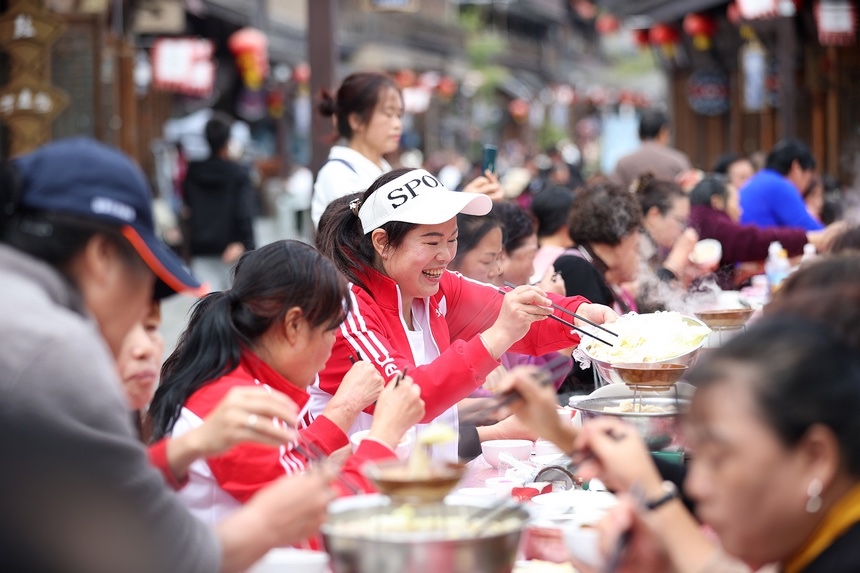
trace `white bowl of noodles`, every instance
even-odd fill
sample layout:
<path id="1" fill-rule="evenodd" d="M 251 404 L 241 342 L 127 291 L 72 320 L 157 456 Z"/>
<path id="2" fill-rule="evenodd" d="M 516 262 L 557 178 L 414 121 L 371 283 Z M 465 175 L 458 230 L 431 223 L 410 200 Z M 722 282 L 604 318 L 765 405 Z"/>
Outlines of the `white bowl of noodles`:
<path id="1" fill-rule="evenodd" d="M 605 326 L 620 336 L 615 337 L 602 332 L 599 336 L 613 343 L 611 347 L 585 335 L 573 356 L 581 362 L 590 362 L 605 383 L 624 383 L 613 367 L 614 363 L 627 365 L 665 363 L 680 364 L 692 367 L 696 360 L 702 347 L 706 344 L 711 331 L 704 323 L 696 318 L 682 315 L 676 312 L 669 311 L 644 314 L 628 314 Z"/>

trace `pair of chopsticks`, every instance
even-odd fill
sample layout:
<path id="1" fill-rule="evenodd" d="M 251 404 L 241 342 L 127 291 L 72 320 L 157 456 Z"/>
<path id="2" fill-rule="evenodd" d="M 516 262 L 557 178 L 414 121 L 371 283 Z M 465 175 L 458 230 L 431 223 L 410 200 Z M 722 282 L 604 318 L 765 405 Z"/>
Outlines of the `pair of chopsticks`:
<path id="1" fill-rule="evenodd" d="M 594 322 L 589 320 L 566 308 L 552 302 L 552 307 L 570 315 L 579 320 L 613 336 L 618 336 L 618 334 Z M 552 313 L 549 317 L 563 324 L 568 327 L 593 338 L 611 347 L 613 344 L 599 337 L 594 334 L 575 325 Z M 511 289 L 518 288 L 507 280 L 503 285 Z M 498 292 L 504 295 L 508 292 L 499 287 Z"/>
<path id="2" fill-rule="evenodd" d="M 496 395 L 494 401 L 489 405 L 475 414 L 480 418 L 484 418 L 504 407 L 508 406 L 515 401 L 523 398 L 517 390 L 513 389 L 501 394 Z M 565 356 L 559 356 L 544 365 L 533 375 L 539 386 L 547 386 L 553 382 L 553 370 L 569 361 L 569 357 Z"/>
<path id="3" fill-rule="evenodd" d="M 298 442 L 292 445 L 292 449 L 307 460 L 310 464 L 317 465 L 327 462 L 328 456 L 321 449 L 310 441 L 304 438 L 299 433 Z M 339 469 L 336 474 L 336 480 L 342 485 L 355 495 L 364 493 L 363 488 L 355 483 L 345 474 Z"/>
<path id="4" fill-rule="evenodd" d="M 394 381 L 394 387 L 397 388 L 402 379 L 407 375 L 408 370 L 408 366 L 404 367 L 403 371 L 398 374 Z"/>

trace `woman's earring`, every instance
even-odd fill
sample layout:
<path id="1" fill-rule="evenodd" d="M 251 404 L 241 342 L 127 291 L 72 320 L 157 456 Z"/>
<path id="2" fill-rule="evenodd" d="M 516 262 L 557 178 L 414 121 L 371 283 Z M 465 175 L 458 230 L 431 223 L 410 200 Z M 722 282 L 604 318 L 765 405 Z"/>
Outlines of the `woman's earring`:
<path id="1" fill-rule="evenodd" d="M 822 503 L 821 494 L 823 490 L 823 485 L 821 480 L 817 478 L 813 478 L 809 485 L 807 490 L 808 500 L 806 504 L 806 511 L 812 514 L 816 513 L 822 508 Z"/>

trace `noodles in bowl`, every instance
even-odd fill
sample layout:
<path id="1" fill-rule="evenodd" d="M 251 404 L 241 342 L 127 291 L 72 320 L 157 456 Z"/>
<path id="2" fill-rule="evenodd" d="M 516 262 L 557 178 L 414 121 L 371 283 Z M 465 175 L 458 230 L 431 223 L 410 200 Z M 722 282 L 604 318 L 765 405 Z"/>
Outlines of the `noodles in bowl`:
<path id="1" fill-rule="evenodd" d="M 624 383 L 623 379 L 612 368 L 613 363 L 629 365 L 668 362 L 692 366 L 702 346 L 706 343 L 711 330 L 698 319 L 685 316 L 673 311 L 644 314 L 628 314 L 619 318 L 610 328 L 619 335 L 613 338 L 611 347 L 603 343 L 585 336 L 583 342 L 574 352 L 574 357 L 585 367 L 593 364 L 602 378 L 608 383 Z"/>

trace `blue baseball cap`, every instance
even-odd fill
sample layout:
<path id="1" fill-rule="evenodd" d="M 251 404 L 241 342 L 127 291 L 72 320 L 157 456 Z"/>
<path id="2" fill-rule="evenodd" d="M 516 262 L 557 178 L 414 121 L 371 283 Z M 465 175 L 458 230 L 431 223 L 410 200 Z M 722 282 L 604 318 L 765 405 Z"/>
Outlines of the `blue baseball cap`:
<path id="1" fill-rule="evenodd" d="M 19 205 L 33 210 L 73 214 L 114 225 L 127 240 L 157 277 L 156 297 L 199 289 L 200 285 L 179 257 L 156 236 L 152 212 L 152 193 L 144 174 L 130 158 L 120 151 L 89 138 L 78 137 L 60 140 L 48 144 L 13 161 L 19 177 Z"/>

